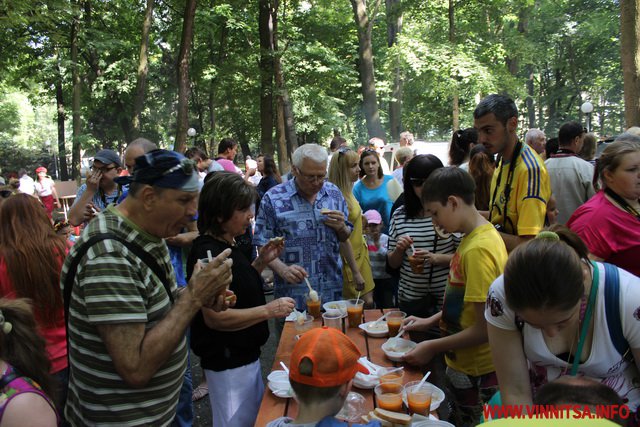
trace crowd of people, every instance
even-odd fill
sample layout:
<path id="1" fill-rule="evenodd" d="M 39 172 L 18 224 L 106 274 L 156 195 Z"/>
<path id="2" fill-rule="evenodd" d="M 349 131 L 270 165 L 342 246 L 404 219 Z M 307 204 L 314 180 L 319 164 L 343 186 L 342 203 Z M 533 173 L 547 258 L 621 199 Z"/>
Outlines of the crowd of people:
<path id="1" fill-rule="evenodd" d="M 532 405 L 562 386 L 564 376 L 586 377 L 616 396 L 633 412 L 626 425 L 640 425 L 640 291 L 640 136 L 624 132 L 594 160 L 596 141 L 577 121 L 562 124 L 555 141 L 547 141 L 543 131 L 531 128 L 520 141 L 516 104 L 504 95 L 489 95 L 475 107 L 473 127 L 453 132 L 447 167 L 433 154 L 415 154 L 412 133 L 404 132 L 395 155 L 397 170 L 391 171 L 384 156 L 384 141 L 373 137 L 364 149 L 351 149 L 345 139 L 336 135 L 328 151 L 318 144 L 302 144 L 292 155 L 290 172 L 281 176 L 270 153 L 246 160 L 244 172 L 234 164 L 239 145 L 231 137 L 221 140 L 215 159 L 196 146 L 182 154 L 161 149 L 142 137 L 129 143 L 122 158 L 114 150 L 100 149 L 65 221 L 54 216 L 60 200 L 45 167 L 36 169 L 37 182 L 21 171 L 18 191 L 4 187 L 0 199 L 0 398 L 0 425 L 11 425 L 22 418 L 37 421 L 37 425 L 193 425 L 193 399 L 209 395 L 214 426 L 253 427 L 264 391 L 259 358 L 273 319 L 279 335 L 290 312 L 306 310 L 310 284 L 323 302 L 361 298 L 366 307 L 397 308 L 407 314 L 403 325 L 418 346 L 404 355 L 403 362 L 435 370 L 431 380 L 446 392 L 448 406 L 439 414 L 457 426 L 475 425 L 481 421 L 483 404 L 498 400 L 509 405 Z M 273 420 L 272 426 L 332 425 L 359 369 L 357 347 L 343 334 L 332 329 L 316 329 L 302 335 L 291 357 L 290 380 L 300 405 L 296 417 Z M 203 382 L 194 389 L 190 369 L 190 351 L 201 359 Z M 273 271 L 273 298 L 265 298 L 264 271 Z M 569 389 L 578 394 L 582 383 L 571 382 Z M 72 227 L 83 227 L 78 237 Z"/>

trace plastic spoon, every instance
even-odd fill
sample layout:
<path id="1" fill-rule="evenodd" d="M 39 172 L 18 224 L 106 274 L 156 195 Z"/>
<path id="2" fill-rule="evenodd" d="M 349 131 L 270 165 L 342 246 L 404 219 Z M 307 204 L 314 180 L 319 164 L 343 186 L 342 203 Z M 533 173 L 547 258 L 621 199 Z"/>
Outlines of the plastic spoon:
<path id="1" fill-rule="evenodd" d="M 411 247 L 412 252 L 411 256 L 415 256 L 416 249 L 415 248 L 413 244 L 410 244 L 410 249 Z"/>
<path id="2" fill-rule="evenodd" d="M 288 374 L 289 374 L 289 370 L 287 366 L 286 366 L 284 362 L 280 361 L 280 364 L 285 372 Z"/>
<path id="3" fill-rule="evenodd" d="M 212 262 L 213 261 L 213 257 L 211 251 L 209 250 L 207 250 L 207 257 L 209 262 Z"/>
<path id="4" fill-rule="evenodd" d="M 412 321 L 407 322 L 407 324 L 402 326 L 398 332 L 398 334 L 392 339 L 397 339 L 401 337 L 401 336 L 405 331 L 405 327 L 408 326 L 412 325 L 414 322 L 414 320 L 410 320 Z"/>
<path id="5" fill-rule="evenodd" d="M 374 328 L 379 323 L 380 323 L 384 320 L 385 320 L 388 313 L 386 313 L 381 316 L 381 317 L 376 320 L 371 324 L 370 324 L 369 328 Z"/>
<path id="6" fill-rule="evenodd" d="M 430 375 L 431 373 L 431 371 L 428 371 L 424 376 L 422 379 L 419 383 L 417 387 L 419 389 L 426 381 Z"/>
<path id="7" fill-rule="evenodd" d="M 318 293 L 312 288 L 308 278 L 305 277 L 304 279 L 309 289 L 309 297 L 313 302 L 318 301 Z"/>

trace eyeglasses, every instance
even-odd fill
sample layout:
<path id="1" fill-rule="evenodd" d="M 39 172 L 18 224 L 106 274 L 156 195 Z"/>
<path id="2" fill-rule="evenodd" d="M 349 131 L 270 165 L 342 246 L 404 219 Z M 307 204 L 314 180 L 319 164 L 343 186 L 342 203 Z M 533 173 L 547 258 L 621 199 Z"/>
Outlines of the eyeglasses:
<path id="1" fill-rule="evenodd" d="M 91 167 L 92 172 L 93 171 L 99 171 L 103 173 L 107 173 L 112 170 L 117 168 L 117 166 L 108 166 L 100 167 L 93 165 Z"/>
<path id="2" fill-rule="evenodd" d="M 11 197 L 12 193 L 10 190 L 0 190 L 0 197 L 5 198 Z"/>
<path id="3" fill-rule="evenodd" d="M 304 179 L 306 182 L 313 183 L 318 182 L 322 182 L 326 180 L 326 175 L 310 175 L 302 173 L 299 168 L 296 168 L 299 177 Z"/>
<path id="4" fill-rule="evenodd" d="M 185 174 L 183 175 L 189 176 L 193 174 L 195 170 L 195 164 L 192 160 L 188 159 L 182 159 L 179 164 L 176 165 L 166 171 L 162 173 L 162 177 L 168 175 L 176 171 L 180 170 Z"/>
<path id="5" fill-rule="evenodd" d="M 417 186 L 415 187 L 422 186 L 426 180 L 426 178 L 411 178 L 409 179 L 412 186 Z"/>

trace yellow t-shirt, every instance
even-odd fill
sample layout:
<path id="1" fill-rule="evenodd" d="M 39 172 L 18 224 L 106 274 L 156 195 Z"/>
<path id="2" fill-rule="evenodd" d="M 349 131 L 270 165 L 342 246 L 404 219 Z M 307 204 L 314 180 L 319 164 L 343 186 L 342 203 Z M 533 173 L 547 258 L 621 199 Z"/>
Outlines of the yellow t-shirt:
<path id="1" fill-rule="evenodd" d="M 550 183 L 546 168 L 537 153 L 527 145 L 523 144 L 522 149 L 517 159 L 512 181 L 510 194 L 507 209 L 507 217 L 504 222 L 505 189 L 507 185 L 510 163 L 501 160 L 493 175 L 491 186 L 491 197 L 493 201 L 490 212 L 490 219 L 493 224 L 504 225 L 504 233 L 521 236 L 536 235 L 544 226 L 547 203 L 551 194 Z M 501 176 L 500 182 L 495 199 L 494 194 L 499 176 Z"/>
<path id="2" fill-rule="evenodd" d="M 485 303 L 490 285 L 502 273 L 507 260 L 507 253 L 503 240 L 492 224 L 486 224 L 476 228 L 469 234 L 463 238 L 451 261 L 440 326 L 444 336 L 452 335 L 472 326 L 477 321 L 473 303 Z M 445 357 L 447 365 L 454 369 L 473 376 L 483 375 L 495 371 L 488 342 L 480 345 L 446 352 Z"/>

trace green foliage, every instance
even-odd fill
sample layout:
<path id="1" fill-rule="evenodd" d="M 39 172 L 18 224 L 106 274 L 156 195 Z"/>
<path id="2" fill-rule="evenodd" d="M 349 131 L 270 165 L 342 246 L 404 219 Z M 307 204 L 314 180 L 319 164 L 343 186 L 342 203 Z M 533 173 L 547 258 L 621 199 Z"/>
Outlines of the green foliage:
<path id="1" fill-rule="evenodd" d="M 425 139 L 450 139 L 454 94 L 458 94 L 461 128 L 473 125 L 472 112 L 479 97 L 501 91 L 514 97 L 521 111 L 525 128 L 527 83 L 531 77 L 534 124 L 552 136 L 563 121 L 580 118 L 579 105 L 588 98 L 595 104 L 593 124 L 596 131 L 608 135 L 619 131 L 623 105 L 619 33 L 619 3 L 615 0 L 500 0 L 455 2 L 455 41 L 449 41 L 448 0 L 402 0 L 403 26 L 396 45 L 388 47 L 384 2 L 374 19 L 372 36 L 376 84 L 383 126 L 388 126 L 388 113 L 396 67 L 402 75 L 402 127 Z M 145 0 L 85 0 L 79 7 L 69 0 L 41 0 L 35 4 L 21 0 L 7 0 L 0 5 L 0 141 L 4 147 L 18 146 L 39 153 L 47 139 L 56 147 L 55 82 L 62 84 L 68 128 L 71 116 L 71 69 L 69 43 L 72 17 L 77 14 L 80 20 L 80 70 L 82 85 L 82 145 L 86 150 L 103 146 L 119 147 L 127 142 L 132 111 Z M 353 144 L 363 144 L 368 139 L 363 115 L 358 66 L 358 38 L 349 0 L 295 0 L 278 4 L 277 47 L 300 138 L 325 142 L 338 130 Z M 260 151 L 258 0 L 205 0 L 198 2 L 190 61 L 190 126 L 197 128 L 197 140 L 212 146 L 223 137 L 231 135 L 248 142 L 252 150 Z M 177 90 L 176 60 L 180 47 L 184 0 L 156 1 L 149 47 L 149 68 L 141 134 L 170 148 L 175 131 Z M 71 147 L 71 133 L 67 130 L 67 145 Z"/>

